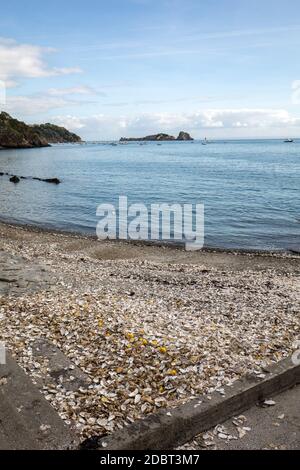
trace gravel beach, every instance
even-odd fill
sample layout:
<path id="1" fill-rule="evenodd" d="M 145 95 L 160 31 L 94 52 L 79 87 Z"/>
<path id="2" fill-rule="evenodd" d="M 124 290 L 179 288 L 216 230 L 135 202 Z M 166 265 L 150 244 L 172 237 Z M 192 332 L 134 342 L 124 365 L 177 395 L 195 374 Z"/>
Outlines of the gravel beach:
<path id="1" fill-rule="evenodd" d="M 85 237 L 0 224 L 0 341 L 4 341 L 18 362 L 38 385 L 46 398 L 68 424 L 74 427 L 82 438 L 110 433 L 162 407 L 174 406 L 200 394 L 208 395 L 217 389 L 223 395 L 223 388 L 246 374 L 264 375 L 264 367 L 289 355 L 300 338 L 300 257 L 292 254 L 255 254 L 206 251 L 193 253 L 177 248 L 118 242 L 101 242 Z M 42 339 L 57 347 L 70 361 L 70 370 L 79 370 L 85 378 L 77 387 L 66 387 L 62 377 L 52 378 L 48 357 L 36 353 L 35 344 Z M 9 275 L 3 275 L 10 263 Z"/>

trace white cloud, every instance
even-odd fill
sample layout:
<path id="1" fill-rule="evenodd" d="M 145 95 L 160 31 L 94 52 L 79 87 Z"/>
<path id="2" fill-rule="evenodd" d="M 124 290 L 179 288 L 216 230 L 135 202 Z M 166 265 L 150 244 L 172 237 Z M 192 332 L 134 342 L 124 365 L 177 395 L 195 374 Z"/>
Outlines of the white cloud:
<path id="1" fill-rule="evenodd" d="M 86 99 L 78 99 L 79 96 L 84 95 L 84 96 L 97 94 L 98 93 L 91 88 L 83 85 L 78 85 L 80 86 L 67 88 L 52 88 L 42 93 L 37 93 L 25 96 L 20 96 L 10 95 L 6 93 L 6 100 L 2 99 L 0 102 L 2 109 L 12 114 L 23 115 L 35 115 L 48 112 L 55 109 L 86 104 L 91 103 Z M 0 91 L 1 89 L 1 84 L 5 83 L 0 80 Z M 5 95 L 2 91 L 1 96 Z"/>
<path id="2" fill-rule="evenodd" d="M 54 119 L 56 123 L 63 126 L 70 130 L 77 131 L 81 129 L 86 128 L 87 124 L 87 121 L 78 117 L 68 115 L 66 116 L 59 116 L 55 118 Z M 98 123 L 100 119 L 100 117 L 99 116 L 97 119 Z"/>
<path id="3" fill-rule="evenodd" d="M 24 78 L 35 78 L 69 74 L 82 72 L 79 68 L 69 68 L 65 67 L 61 68 L 53 67 L 52 68 L 48 67 L 43 56 L 54 51 L 54 49 L 48 48 L 27 44 L 20 44 L 13 40 L 2 38 L 0 38 L 0 79 L 6 81 L 10 84 L 14 83 L 15 79 Z"/>
<path id="4" fill-rule="evenodd" d="M 300 80 L 295 80 L 292 84 L 292 103 L 295 104 L 300 104 Z"/>
<path id="5" fill-rule="evenodd" d="M 4 105 L 6 101 L 6 89 L 5 84 L 4 82 L 0 80 L 0 105 Z"/>
<path id="6" fill-rule="evenodd" d="M 57 96 L 76 95 L 93 95 L 99 93 L 91 87 L 83 85 L 77 85 L 79 86 L 64 88 L 52 88 L 48 90 L 48 94 L 51 96 Z"/>
<path id="7" fill-rule="evenodd" d="M 28 116 L 29 115 L 45 113 L 53 109 L 62 108 L 68 105 L 74 105 L 75 103 L 67 100 L 62 97 L 52 97 L 44 95 L 35 95 L 33 96 L 25 96 L 7 97 L 5 105 L 2 105 L 2 109 L 14 115 L 20 116 L 24 115 Z"/>
<path id="8" fill-rule="evenodd" d="M 193 113 L 165 113 L 143 114 L 135 116 L 110 116 L 102 114 L 94 115 L 89 117 L 59 116 L 55 117 L 55 122 L 68 128 L 73 131 L 80 130 L 82 135 L 85 139 L 94 139 L 117 138 L 123 136 L 141 136 L 162 131 L 169 132 L 175 134 L 181 130 L 186 130 L 193 133 L 197 137 L 203 134 L 204 130 L 211 130 L 217 132 L 222 132 L 223 137 L 230 131 L 237 133 L 242 130 L 256 134 L 285 132 L 289 129 L 300 128 L 300 118 L 292 116 L 289 112 L 283 109 L 249 109 L 208 109 Z"/>
<path id="9" fill-rule="evenodd" d="M 82 73 L 82 69 L 78 67 L 64 67 L 60 68 L 56 67 L 55 68 L 49 69 L 46 71 L 46 75 L 43 76 L 52 76 L 65 75 Z"/>

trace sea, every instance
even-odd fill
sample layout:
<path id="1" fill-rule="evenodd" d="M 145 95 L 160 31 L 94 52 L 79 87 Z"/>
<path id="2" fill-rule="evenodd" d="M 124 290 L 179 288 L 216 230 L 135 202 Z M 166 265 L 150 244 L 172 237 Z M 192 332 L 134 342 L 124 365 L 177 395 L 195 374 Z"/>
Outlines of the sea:
<path id="1" fill-rule="evenodd" d="M 44 178 L 59 178 L 62 184 L 56 185 L 30 179 L 21 180 L 18 184 L 11 183 L 6 175 L 0 176 L 0 220 L 13 223 L 31 225 L 43 228 L 94 235 L 99 218 L 96 214 L 99 204 L 112 204 L 118 207 L 119 196 L 127 196 L 128 204 L 143 203 L 148 207 L 155 203 L 204 205 L 204 233 L 205 247 L 211 248 L 247 250 L 286 251 L 300 249 L 300 140 L 289 143 L 279 140 L 217 140 L 204 145 L 201 141 L 187 142 L 156 142 L 119 144 L 110 142 L 89 142 L 81 144 L 70 144 L 56 145 L 46 148 L 18 150 L 0 150 L 0 172 L 21 176 Z"/>

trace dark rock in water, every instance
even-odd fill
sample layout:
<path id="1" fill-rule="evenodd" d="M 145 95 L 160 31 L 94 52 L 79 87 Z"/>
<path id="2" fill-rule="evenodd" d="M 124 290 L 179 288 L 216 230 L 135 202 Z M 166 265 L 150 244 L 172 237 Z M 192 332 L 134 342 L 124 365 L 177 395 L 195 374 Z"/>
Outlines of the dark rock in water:
<path id="1" fill-rule="evenodd" d="M 139 138 L 128 138 L 122 137 L 119 142 L 124 142 L 145 141 L 188 141 L 195 140 L 186 132 L 181 131 L 176 139 L 174 136 L 163 133 L 161 133 Z"/>
<path id="2" fill-rule="evenodd" d="M 194 140 L 190 135 L 189 133 L 182 131 L 181 131 L 178 136 L 177 139 L 179 141 L 192 141 Z"/>
<path id="3" fill-rule="evenodd" d="M 41 180 L 44 181 L 48 183 L 56 184 L 57 185 L 61 183 L 61 181 L 57 178 L 47 178 L 49 179 L 45 179 Z"/>
<path id="4" fill-rule="evenodd" d="M 45 182 L 57 185 L 61 183 L 61 181 L 57 178 L 48 178 L 30 177 L 13 175 L 8 173 L 0 172 L 0 176 L 4 176 L 5 175 L 10 177 L 10 181 L 14 183 L 19 183 L 21 179 L 24 180 L 34 180 L 38 181 Z"/>
<path id="5" fill-rule="evenodd" d="M 32 179 L 38 181 L 50 183 L 54 184 L 58 184 L 57 185 L 61 183 L 61 181 L 57 178 L 45 178 L 47 179 L 36 177 L 34 177 L 30 179 Z"/>
<path id="6" fill-rule="evenodd" d="M 120 140 L 120 142 L 143 141 L 174 141 L 175 139 L 175 137 L 164 133 L 158 133 L 160 134 L 150 135 L 145 137 L 137 138 L 128 138 L 122 137 Z"/>
<path id="7" fill-rule="evenodd" d="M 15 184 L 19 183 L 20 182 L 20 178 L 19 177 L 14 175 L 14 177 L 13 175 L 10 179 L 10 183 L 11 182 Z"/>

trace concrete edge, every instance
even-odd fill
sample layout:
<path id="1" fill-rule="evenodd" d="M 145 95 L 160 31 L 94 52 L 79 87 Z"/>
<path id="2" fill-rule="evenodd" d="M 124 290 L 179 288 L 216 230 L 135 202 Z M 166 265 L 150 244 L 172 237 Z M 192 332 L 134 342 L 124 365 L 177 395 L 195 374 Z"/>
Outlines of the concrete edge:
<path id="1" fill-rule="evenodd" d="M 71 428 L 67 426 L 33 383 L 30 378 L 11 356 L 7 352 L 6 359 L 6 364 L 0 366 L 0 398 L 0 450 L 66 450 L 78 448 L 79 440 Z"/>
<path id="2" fill-rule="evenodd" d="M 98 440 L 97 449 L 108 450 L 165 450 L 177 447 L 191 440 L 200 433 L 206 431 L 249 408 L 255 404 L 284 391 L 300 383 L 300 365 L 295 365 L 290 357 L 270 367 L 265 370 L 266 378 L 258 379 L 254 377 L 246 377 L 236 382 L 230 387 L 225 387 L 225 395 L 223 396 L 216 392 L 212 395 L 210 400 L 205 397 L 199 397 L 175 408 L 161 410 L 157 413 L 148 416 L 104 438 Z"/>

